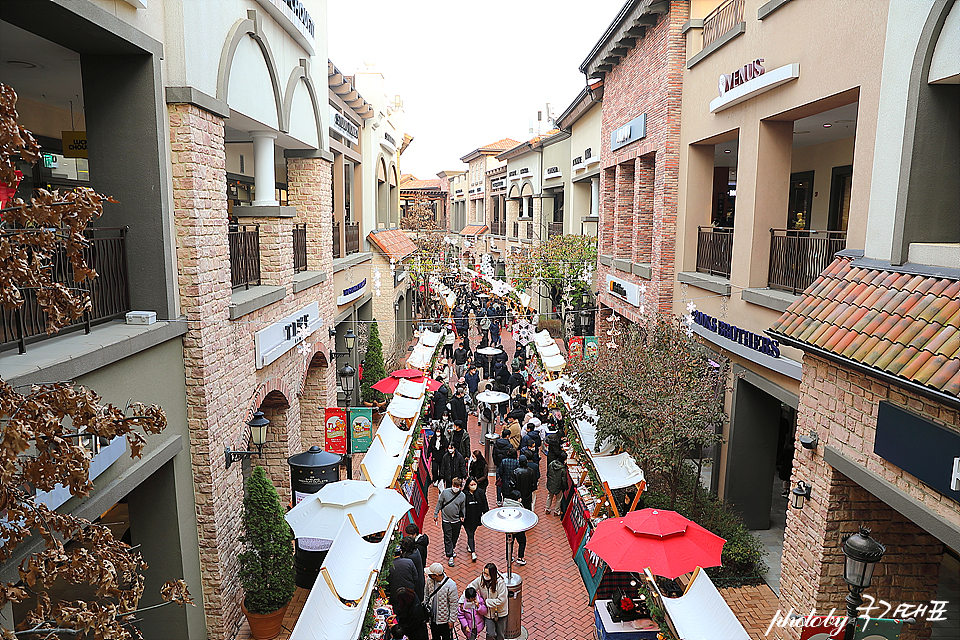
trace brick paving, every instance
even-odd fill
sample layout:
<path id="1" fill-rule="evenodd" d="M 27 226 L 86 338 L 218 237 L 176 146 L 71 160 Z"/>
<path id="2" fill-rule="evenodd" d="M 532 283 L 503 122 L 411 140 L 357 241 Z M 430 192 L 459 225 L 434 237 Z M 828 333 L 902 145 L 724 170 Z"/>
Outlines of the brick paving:
<path id="1" fill-rule="evenodd" d="M 764 584 L 758 586 L 749 586 L 734 588 L 723 588 L 719 591 L 733 612 L 750 635 L 754 640 L 777 640 L 779 636 L 772 630 L 770 636 L 764 635 L 776 612 L 781 607 L 777 596 L 768 585 Z"/>

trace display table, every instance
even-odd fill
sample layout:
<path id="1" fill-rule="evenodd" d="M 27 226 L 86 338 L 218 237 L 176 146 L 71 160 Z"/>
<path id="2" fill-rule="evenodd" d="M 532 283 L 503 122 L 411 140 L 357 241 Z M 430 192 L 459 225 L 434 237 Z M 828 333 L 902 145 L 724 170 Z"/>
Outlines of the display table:
<path id="1" fill-rule="evenodd" d="M 613 622 L 607 609 L 608 600 L 596 600 L 595 605 L 595 623 L 599 639 L 604 640 L 655 640 L 660 629 L 656 624 L 646 618 L 632 622 L 617 623 Z M 638 628 L 642 625 L 650 625 L 649 628 Z"/>

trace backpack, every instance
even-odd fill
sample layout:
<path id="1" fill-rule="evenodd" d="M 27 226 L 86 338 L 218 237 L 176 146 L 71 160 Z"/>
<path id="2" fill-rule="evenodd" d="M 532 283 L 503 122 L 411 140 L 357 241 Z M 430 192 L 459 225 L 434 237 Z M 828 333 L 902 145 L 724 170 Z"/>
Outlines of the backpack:
<path id="1" fill-rule="evenodd" d="M 492 421 L 493 417 L 493 413 L 490 405 L 484 405 L 482 413 L 483 417 L 485 421 Z"/>

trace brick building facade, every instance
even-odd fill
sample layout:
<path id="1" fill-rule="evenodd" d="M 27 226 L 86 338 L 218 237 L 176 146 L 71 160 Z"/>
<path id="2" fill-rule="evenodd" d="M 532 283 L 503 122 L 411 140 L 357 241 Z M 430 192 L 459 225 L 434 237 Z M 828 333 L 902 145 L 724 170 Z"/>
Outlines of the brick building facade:
<path id="1" fill-rule="evenodd" d="M 685 43 L 680 29 L 689 16 L 689 2 L 652 5 L 628 3 L 579 69 L 589 77 L 603 80 L 600 195 L 598 288 L 600 309 L 609 308 L 630 321 L 638 321 L 642 310 L 672 310 L 679 154 L 681 88 Z"/>

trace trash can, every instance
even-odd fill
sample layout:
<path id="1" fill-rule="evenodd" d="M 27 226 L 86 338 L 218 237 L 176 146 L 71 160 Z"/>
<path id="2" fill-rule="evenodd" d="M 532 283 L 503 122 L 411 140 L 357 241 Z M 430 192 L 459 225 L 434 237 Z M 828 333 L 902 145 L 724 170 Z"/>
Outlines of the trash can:
<path id="1" fill-rule="evenodd" d="M 324 451 L 317 446 L 312 446 L 308 451 L 289 457 L 288 461 L 291 471 L 291 487 L 294 506 L 306 497 L 320 490 L 326 483 L 339 481 L 339 469 L 342 462 L 342 456 Z M 295 542 L 295 584 L 307 590 L 312 588 L 332 541 L 313 538 L 298 538 Z"/>
<path id="2" fill-rule="evenodd" d="M 520 574 L 512 573 L 506 581 L 507 587 L 508 609 L 507 621 L 504 636 L 507 639 L 516 639 L 521 637 L 522 631 L 521 621 L 522 619 L 522 580 Z"/>

